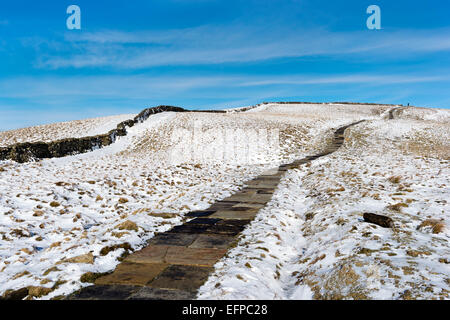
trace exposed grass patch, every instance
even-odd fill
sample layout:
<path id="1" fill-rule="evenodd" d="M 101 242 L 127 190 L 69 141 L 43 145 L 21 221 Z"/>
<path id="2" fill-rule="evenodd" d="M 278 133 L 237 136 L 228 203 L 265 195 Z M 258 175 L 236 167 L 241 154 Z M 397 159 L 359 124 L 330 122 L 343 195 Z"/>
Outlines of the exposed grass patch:
<path id="1" fill-rule="evenodd" d="M 400 183 L 401 179 L 401 176 L 392 176 L 388 178 L 388 181 L 392 183 L 396 184 Z"/>
<path id="2" fill-rule="evenodd" d="M 405 203 L 400 202 L 392 205 L 387 206 L 387 209 L 392 210 L 390 211 L 400 212 L 402 211 L 402 207 L 403 208 L 409 207 L 409 205 Z"/>
<path id="3" fill-rule="evenodd" d="M 419 231 L 430 229 L 433 234 L 437 234 L 442 232 L 444 231 L 446 227 L 445 222 L 440 220 L 434 219 L 428 219 L 424 221 L 417 227 L 417 230 L 421 230 Z"/>
<path id="4" fill-rule="evenodd" d="M 125 243 L 116 245 L 108 246 L 105 247 L 100 250 L 100 255 L 103 256 L 107 255 L 109 252 L 114 251 L 118 249 L 125 249 L 125 251 L 131 251 L 133 250 L 131 246 L 128 242 Z"/>

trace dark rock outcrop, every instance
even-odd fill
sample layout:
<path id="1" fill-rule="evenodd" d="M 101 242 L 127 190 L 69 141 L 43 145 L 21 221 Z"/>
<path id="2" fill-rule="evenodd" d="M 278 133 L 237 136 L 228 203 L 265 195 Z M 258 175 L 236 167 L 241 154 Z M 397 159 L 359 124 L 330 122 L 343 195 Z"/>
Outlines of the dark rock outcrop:
<path id="1" fill-rule="evenodd" d="M 394 221 L 389 217 L 381 215 L 379 215 L 371 213 L 364 213 L 363 216 L 365 222 L 373 223 L 385 228 L 394 228 Z"/>

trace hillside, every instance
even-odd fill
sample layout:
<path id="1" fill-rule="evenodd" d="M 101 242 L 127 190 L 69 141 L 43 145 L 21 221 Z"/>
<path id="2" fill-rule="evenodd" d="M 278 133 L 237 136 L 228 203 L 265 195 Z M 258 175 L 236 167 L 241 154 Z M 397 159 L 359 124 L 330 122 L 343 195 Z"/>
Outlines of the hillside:
<path id="1" fill-rule="evenodd" d="M 244 187 L 244 182 L 282 164 L 320 152 L 331 142 L 335 128 L 360 120 L 368 120 L 346 130 L 344 145 L 334 153 L 289 171 L 282 178 L 271 200 L 241 234 L 237 245 L 215 265 L 214 272 L 198 293 L 198 299 L 448 299 L 450 290 L 449 242 L 450 112 L 446 110 L 376 105 L 332 104 L 286 104 L 268 103 L 242 112 L 216 113 L 199 112 L 189 113 L 164 112 L 150 116 L 147 120 L 127 129 L 128 133 L 109 146 L 83 154 L 24 163 L 0 160 L 0 295 L 8 291 L 32 286 L 40 289 L 40 293 L 28 298 L 49 299 L 65 295 L 90 284 L 79 281 L 86 272 L 99 273 L 111 272 L 119 263 L 124 252 L 142 249 L 154 235 L 184 223 L 188 212 L 207 209 L 214 202 L 225 198 Z M 18 142 L 29 142 L 86 136 L 104 133 L 135 115 L 125 115 L 42 126 L 0 133 L 0 147 Z M 390 216 L 395 222 L 395 229 L 386 229 L 362 221 L 364 211 Z"/>
<path id="2" fill-rule="evenodd" d="M 113 129 L 121 122 L 132 118 L 136 115 L 125 114 L 124 115 L 112 116 L 73 121 L 55 123 L 32 127 L 6 131 L 0 131 L 0 147 L 5 147 L 13 144 L 27 142 L 36 142 L 41 141 L 46 142 L 68 138 L 77 138 L 87 136 L 92 136 L 108 132 L 108 131 Z"/>

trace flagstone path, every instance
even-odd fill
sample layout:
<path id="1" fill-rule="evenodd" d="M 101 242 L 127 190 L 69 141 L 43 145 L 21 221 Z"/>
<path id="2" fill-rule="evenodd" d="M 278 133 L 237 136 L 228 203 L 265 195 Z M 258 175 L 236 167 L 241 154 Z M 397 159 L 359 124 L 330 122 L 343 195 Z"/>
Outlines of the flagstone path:
<path id="1" fill-rule="evenodd" d="M 344 144 L 344 130 L 363 121 L 359 121 L 335 130 L 333 143 L 322 153 L 282 165 L 252 180 L 246 182 L 246 187 L 229 197 L 215 203 L 208 210 L 190 212 L 187 216 L 193 219 L 164 233 L 158 234 L 150 241 L 148 246 L 128 256 L 112 273 L 97 279 L 95 285 L 86 287 L 68 296 L 68 300 L 186 300 L 195 299 L 198 290 L 214 270 L 215 263 L 225 256 L 228 250 L 237 244 L 238 235 L 255 217 L 260 209 L 264 207 L 270 200 L 284 173 L 288 170 L 334 152 Z"/>

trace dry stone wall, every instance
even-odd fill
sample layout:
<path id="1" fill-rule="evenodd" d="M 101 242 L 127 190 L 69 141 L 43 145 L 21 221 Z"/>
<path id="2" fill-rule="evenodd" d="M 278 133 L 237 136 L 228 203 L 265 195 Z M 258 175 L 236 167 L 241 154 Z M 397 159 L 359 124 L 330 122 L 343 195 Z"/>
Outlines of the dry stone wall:
<path id="1" fill-rule="evenodd" d="M 11 146 L 0 148 L 0 160 L 12 160 L 21 163 L 48 158 L 55 158 L 88 152 L 103 147 L 107 146 L 115 142 L 118 137 L 127 135 L 127 128 L 131 127 L 148 119 L 151 115 L 167 111 L 176 112 L 187 112 L 183 108 L 171 106 L 159 106 L 152 108 L 148 108 L 139 113 L 135 118 L 119 123 L 116 128 L 105 134 L 79 138 L 69 138 L 49 142 L 19 143 Z"/>

